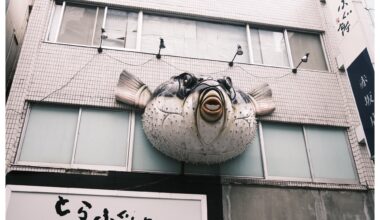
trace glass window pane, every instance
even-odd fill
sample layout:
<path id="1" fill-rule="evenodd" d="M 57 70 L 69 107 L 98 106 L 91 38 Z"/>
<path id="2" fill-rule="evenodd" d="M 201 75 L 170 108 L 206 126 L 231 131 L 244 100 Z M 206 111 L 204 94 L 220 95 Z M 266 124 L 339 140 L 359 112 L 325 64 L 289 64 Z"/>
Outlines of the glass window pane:
<path id="1" fill-rule="evenodd" d="M 196 50 L 195 46 L 196 38 L 196 22 L 191 20 L 165 17 L 149 15 L 144 14 L 143 20 L 142 39 L 141 50 L 145 52 L 157 53 L 159 48 L 160 38 L 164 38 L 166 48 L 162 50 L 162 54 L 167 54 L 172 55 L 192 57 L 194 56 Z"/>
<path id="2" fill-rule="evenodd" d="M 340 128 L 325 127 L 313 126 L 307 126 L 306 129 L 307 138 L 313 170 L 313 174 L 316 178 L 351 179 L 356 179 L 356 177 L 347 140 L 344 129 Z"/>
<path id="3" fill-rule="evenodd" d="M 267 166 L 269 176 L 292 177 L 309 178 L 310 174 L 305 143 L 302 126 L 276 123 L 266 123 L 262 123 L 263 130 L 263 134 Z"/>
<path id="4" fill-rule="evenodd" d="M 58 38 L 58 42 L 70 43 L 88 45 L 92 44 L 93 33 L 96 13 L 96 7 L 84 6 L 79 7 L 70 5 L 66 5 L 66 6 Z"/>
<path id="5" fill-rule="evenodd" d="M 105 30 L 108 37 L 107 39 L 104 39 L 103 44 L 104 46 L 124 48 L 125 47 L 134 49 L 136 48 L 137 26 L 137 21 L 138 17 L 137 13 L 127 12 L 118 10 L 108 9 L 107 12 L 105 26 Z"/>
<path id="6" fill-rule="evenodd" d="M 258 64 L 262 64 L 263 63 L 262 58 L 262 53 L 260 43 L 259 30 L 257 29 L 251 29 L 251 37 L 252 45 L 253 55 L 254 63 Z"/>
<path id="7" fill-rule="evenodd" d="M 326 64 L 322 46 L 321 43 L 320 36 L 317 34 L 308 34 L 302 33 L 288 32 L 289 43 L 290 43 L 292 57 L 294 66 L 297 66 L 301 59 L 306 53 L 310 53 L 309 58 L 307 63 L 302 63 L 300 67 L 302 69 L 328 70 Z"/>
<path id="8" fill-rule="evenodd" d="M 183 19 L 148 15 L 144 15 L 142 37 L 142 51 L 147 52 L 158 53 L 159 37 L 164 38 L 166 48 L 161 53 L 165 54 L 198 58 L 210 59 L 227 61 L 231 61 L 237 49 L 237 45 L 241 44 L 244 54 L 236 57 L 235 61 L 238 62 L 249 63 L 248 50 L 245 27 L 224 24 L 220 24 Z"/>
<path id="9" fill-rule="evenodd" d="M 107 12 L 105 26 L 105 30 L 107 35 L 107 39 L 104 39 L 103 44 L 104 46 L 117 47 L 124 47 L 125 43 L 126 36 L 127 18 L 127 13 L 126 11 L 122 11 L 110 9 L 108 9 Z"/>
<path id="10" fill-rule="evenodd" d="M 73 149 L 78 115 L 79 109 L 71 107 L 40 105 L 32 105 L 21 151 L 20 157 L 20 161 L 46 162 L 51 163 L 70 163 Z"/>
<path id="11" fill-rule="evenodd" d="M 58 33 L 59 27 L 59 23 L 60 17 L 62 10 L 62 5 L 55 5 L 52 19 L 50 27 L 50 31 L 48 35 L 48 41 L 55 42 Z"/>
<path id="12" fill-rule="evenodd" d="M 263 171 L 261 153 L 259 136 L 257 128 L 255 139 L 250 143 L 245 152 L 238 156 L 222 164 L 221 165 L 220 175 L 240 176 L 263 177 Z"/>
<path id="13" fill-rule="evenodd" d="M 136 114 L 135 124 L 134 139 L 133 154 L 132 171 L 144 171 L 153 172 L 176 173 L 180 173 L 181 167 L 181 163 L 167 156 L 160 152 L 155 148 L 153 147 L 145 135 L 142 125 L 141 116 L 140 114 Z"/>
<path id="14" fill-rule="evenodd" d="M 241 56 L 237 55 L 234 62 L 249 63 L 248 52 L 248 47 L 246 29 L 245 27 L 232 25 L 211 23 L 207 22 L 197 22 L 196 37 L 197 35 L 197 50 L 195 53 L 197 58 L 202 58 L 220 60 L 227 61 L 231 61 L 237 50 L 237 44 L 241 45 L 243 52 Z"/>
<path id="15" fill-rule="evenodd" d="M 105 11 L 104 8 L 100 8 L 99 6 L 98 13 L 96 21 L 95 32 L 94 34 L 93 45 L 98 46 L 100 45 L 101 29 L 103 24 L 104 12 Z"/>
<path id="16" fill-rule="evenodd" d="M 125 47 L 131 49 L 136 49 L 137 32 L 138 26 L 138 13 L 136 13 L 128 12 L 127 18 L 128 16 L 127 26 L 127 30 L 126 37 L 127 35 L 126 43 Z"/>
<path id="17" fill-rule="evenodd" d="M 75 163 L 78 164 L 101 165 L 122 166 L 126 166 L 129 130 L 128 131 L 129 123 L 129 116 L 128 112 L 122 111 L 116 111 L 96 109 L 88 109 L 82 108 L 79 131 L 75 156 Z"/>
<path id="18" fill-rule="evenodd" d="M 287 53 L 284 36 L 282 32 L 269 31 L 265 30 L 259 30 L 260 43 L 263 62 L 265 64 L 279 66 L 289 66 L 289 63 Z"/>

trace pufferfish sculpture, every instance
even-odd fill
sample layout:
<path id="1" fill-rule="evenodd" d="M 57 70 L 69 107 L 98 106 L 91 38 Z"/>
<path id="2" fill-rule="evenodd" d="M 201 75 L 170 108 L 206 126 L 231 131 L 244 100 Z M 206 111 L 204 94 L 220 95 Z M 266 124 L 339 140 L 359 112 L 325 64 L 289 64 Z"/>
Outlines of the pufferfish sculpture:
<path id="1" fill-rule="evenodd" d="M 198 78 L 192 74 L 186 72 L 173 77 L 156 88 L 152 94 L 146 85 L 136 77 L 124 70 L 120 76 L 116 91 L 116 100 L 123 102 L 137 108 L 144 110 L 142 121 L 144 131 L 147 137 L 154 147 L 168 156 L 187 163 L 202 164 L 211 164 L 220 163 L 236 156 L 243 152 L 254 138 L 256 131 L 256 124 L 255 115 L 264 115 L 269 114 L 275 110 L 271 89 L 266 83 L 259 86 L 247 93 L 234 88 L 230 77 L 225 77 L 218 79 L 208 78 Z"/>

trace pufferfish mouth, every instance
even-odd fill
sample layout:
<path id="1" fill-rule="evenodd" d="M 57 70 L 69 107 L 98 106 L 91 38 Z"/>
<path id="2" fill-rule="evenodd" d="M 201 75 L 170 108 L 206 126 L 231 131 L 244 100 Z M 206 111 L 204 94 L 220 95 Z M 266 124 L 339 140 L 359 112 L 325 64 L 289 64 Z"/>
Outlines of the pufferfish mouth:
<path id="1" fill-rule="evenodd" d="M 216 91 L 212 90 L 209 90 L 204 96 L 201 101 L 200 108 L 201 117 L 206 121 L 209 122 L 215 122 L 219 120 L 222 117 L 223 113 L 223 105 L 220 96 Z"/>

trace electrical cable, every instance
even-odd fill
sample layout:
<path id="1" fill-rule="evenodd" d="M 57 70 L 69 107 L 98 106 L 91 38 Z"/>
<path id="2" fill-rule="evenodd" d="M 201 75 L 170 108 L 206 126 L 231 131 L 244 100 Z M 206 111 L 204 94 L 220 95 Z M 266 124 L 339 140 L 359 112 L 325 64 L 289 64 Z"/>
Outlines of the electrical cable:
<path id="1" fill-rule="evenodd" d="M 55 93 L 61 90 L 66 87 L 78 76 L 81 71 L 91 63 L 98 54 L 94 54 L 89 61 L 88 61 L 77 71 L 76 71 L 68 81 L 57 89 L 54 90 L 40 100 L 41 101 L 43 101 Z M 153 55 L 152 58 L 151 58 L 141 63 L 137 64 L 128 63 L 105 52 L 102 53 L 106 55 L 106 56 L 120 63 L 130 66 L 143 66 L 156 59 Z M 243 70 L 242 71 L 250 76 L 257 78 L 264 78 L 279 79 L 288 76 L 291 72 L 285 74 L 280 76 L 274 77 L 276 76 L 259 76 L 252 73 L 248 71 L 244 68 L 242 66 L 236 65 L 233 67 L 236 68 Z M 191 72 L 180 68 L 163 59 L 159 59 L 161 61 L 167 65 L 181 72 L 186 72 L 191 73 Z M 197 74 L 206 75 L 212 75 L 227 72 L 232 68 L 228 67 L 219 71 L 204 73 L 199 73 Z"/>

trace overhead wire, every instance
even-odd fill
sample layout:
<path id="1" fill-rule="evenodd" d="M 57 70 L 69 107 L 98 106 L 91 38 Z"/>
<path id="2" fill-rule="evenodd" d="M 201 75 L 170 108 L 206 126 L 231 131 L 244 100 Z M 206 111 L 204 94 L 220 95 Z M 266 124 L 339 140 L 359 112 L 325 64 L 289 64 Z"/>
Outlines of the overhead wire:
<path id="1" fill-rule="evenodd" d="M 212 72 L 198 72 L 198 74 L 205 75 L 213 75 L 221 73 L 227 72 L 233 68 L 237 68 L 241 70 L 248 75 L 256 78 L 279 79 L 287 76 L 292 73 L 291 72 L 284 74 L 280 76 L 260 76 L 252 73 L 248 71 L 243 67 L 239 65 L 235 65 L 234 67 L 227 67 L 221 70 Z M 79 74 L 82 70 L 86 68 L 94 59 L 95 57 L 99 55 L 100 54 L 94 54 L 87 62 L 70 77 L 68 81 L 59 87 L 59 88 L 52 91 L 41 99 L 40 101 L 44 101 L 52 95 L 68 86 Z M 109 54 L 105 52 L 101 53 L 105 55 L 108 57 L 113 60 L 128 66 L 143 66 L 156 59 L 155 55 L 141 63 L 137 64 L 126 62 Z M 160 61 L 180 72 L 189 72 L 190 74 L 190 71 L 180 68 L 166 60 L 160 59 Z"/>

